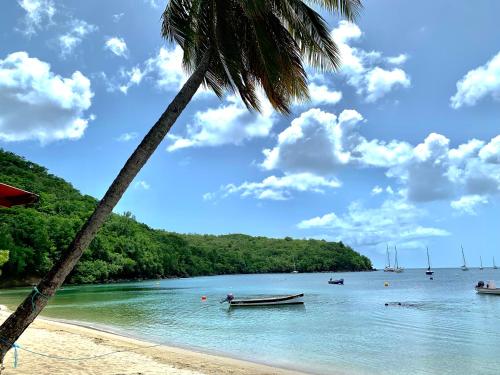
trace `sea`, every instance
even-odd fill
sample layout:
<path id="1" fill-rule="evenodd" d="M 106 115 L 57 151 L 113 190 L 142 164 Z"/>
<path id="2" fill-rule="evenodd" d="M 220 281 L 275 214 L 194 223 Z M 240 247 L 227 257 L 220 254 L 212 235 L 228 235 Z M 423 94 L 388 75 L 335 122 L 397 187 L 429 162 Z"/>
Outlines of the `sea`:
<path id="1" fill-rule="evenodd" d="M 479 280 L 496 280 L 500 287 L 500 270 L 486 269 L 482 270 L 436 269 L 432 280 L 420 269 L 408 269 L 399 274 L 381 272 L 230 275 L 159 280 L 112 284 L 63 287 L 43 312 L 44 317 L 76 321 L 83 324 L 150 341 L 317 374 L 382 374 L 386 375 L 415 374 L 500 374 L 500 296 L 478 295 L 473 288 Z M 304 306 L 230 309 L 219 301 L 232 292 L 236 298 L 304 293 Z M 0 290 L 0 303 L 13 309 L 30 290 L 26 288 Z M 328 285 L 329 277 L 345 279 L 345 285 Z M 36 349 L 43 352 L 43 343 Z"/>

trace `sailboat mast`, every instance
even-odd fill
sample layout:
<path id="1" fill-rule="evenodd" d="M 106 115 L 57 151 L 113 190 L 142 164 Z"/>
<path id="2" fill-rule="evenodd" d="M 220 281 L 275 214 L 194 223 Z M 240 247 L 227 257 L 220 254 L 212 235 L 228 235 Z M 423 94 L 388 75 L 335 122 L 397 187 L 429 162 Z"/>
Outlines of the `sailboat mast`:
<path id="1" fill-rule="evenodd" d="M 394 249 L 395 247 L 395 267 L 396 269 L 399 268 L 397 253 L 397 249 L 395 244 Z"/>
<path id="2" fill-rule="evenodd" d="M 389 254 L 388 245 L 387 246 L 386 250 L 387 258 L 388 265 L 389 269 L 391 267 Z"/>
<path id="3" fill-rule="evenodd" d="M 480 255 L 480 269 L 483 269 L 482 261 L 482 257 Z"/>
<path id="4" fill-rule="evenodd" d="M 493 255 L 493 268 L 496 268 L 495 259 Z"/>
<path id="5" fill-rule="evenodd" d="M 431 268 L 429 255 L 428 246 L 425 248 L 427 248 L 427 252 L 428 264 L 428 270 L 432 269 Z"/>
<path id="6" fill-rule="evenodd" d="M 466 262 L 464 252 L 462 244 L 461 246 L 462 253 L 463 259 L 463 266 L 466 267 Z"/>

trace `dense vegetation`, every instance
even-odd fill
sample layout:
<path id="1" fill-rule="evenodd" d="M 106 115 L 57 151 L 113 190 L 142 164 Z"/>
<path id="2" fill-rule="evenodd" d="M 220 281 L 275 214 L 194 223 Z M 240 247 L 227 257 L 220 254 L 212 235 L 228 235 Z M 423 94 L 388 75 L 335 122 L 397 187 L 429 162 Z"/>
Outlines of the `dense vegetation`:
<path id="1" fill-rule="evenodd" d="M 370 260 L 341 243 L 313 240 L 275 239 L 235 234 L 218 236 L 208 235 L 179 234 L 151 228 L 136 221 L 131 213 L 113 214 L 107 221 L 71 275 L 70 281 L 76 283 L 88 283 L 124 279 L 241 273 L 289 272 L 295 268 L 302 272 L 350 270 L 355 271 L 368 270 L 372 268 Z M 0 264 L 3 281 L 21 280 L 26 281 L 39 277 L 48 271 L 61 251 L 67 247 L 76 232 L 93 210 L 97 202 L 94 197 L 83 195 L 62 179 L 47 173 L 46 169 L 9 152 L 0 150 L 0 181 L 40 194 L 40 202 L 29 207 L 17 207 L 9 209 L 0 209 Z"/>

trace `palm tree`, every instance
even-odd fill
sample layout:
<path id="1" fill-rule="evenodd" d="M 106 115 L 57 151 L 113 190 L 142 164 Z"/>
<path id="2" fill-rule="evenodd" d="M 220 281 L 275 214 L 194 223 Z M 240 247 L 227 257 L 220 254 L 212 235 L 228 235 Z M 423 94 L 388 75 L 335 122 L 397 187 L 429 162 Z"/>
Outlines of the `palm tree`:
<path id="1" fill-rule="evenodd" d="M 326 22 L 312 7 L 317 7 L 353 20 L 361 8 L 361 0 L 171 0 L 163 13 L 162 34 L 169 41 L 177 42 L 183 48 L 183 64 L 190 77 L 127 161 L 92 214 L 77 234 L 74 240 L 49 272 L 3 324 L 0 328 L 0 362 L 18 338 L 46 305 L 49 299 L 62 284 L 130 184 L 158 146 L 201 85 L 208 87 L 220 98 L 228 91 L 238 93 L 249 110 L 260 110 L 257 92 L 261 87 L 275 110 L 287 114 L 293 101 L 302 101 L 308 99 L 307 78 L 304 64 L 323 70 L 334 70 L 339 67 L 340 59 L 337 47 L 331 38 Z"/>

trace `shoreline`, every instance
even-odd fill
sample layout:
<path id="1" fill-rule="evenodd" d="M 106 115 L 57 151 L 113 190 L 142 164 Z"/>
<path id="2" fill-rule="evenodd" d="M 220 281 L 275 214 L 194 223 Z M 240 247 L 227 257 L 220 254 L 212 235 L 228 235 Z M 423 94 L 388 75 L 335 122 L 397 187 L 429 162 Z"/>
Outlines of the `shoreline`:
<path id="1" fill-rule="evenodd" d="M 161 374 L 184 375 L 299 375 L 306 373 L 234 358 L 218 354 L 214 354 L 137 339 L 99 327 L 92 327 L 79 322 L 55 320 L 38 317 L 18 340 L 18 367 L 13 369 L 14 351 L 10 350 L 5 359 L 3 374 L 68 375 L 66 374 L 137 375 Z M 11 312 L 5 306 L 1 306 L 0 321 L 5 320 Z M 33 353 L 34 352 L 49 356 L 43 357 Z M 100 356 L 91 360 L 91 356 Z"/>

